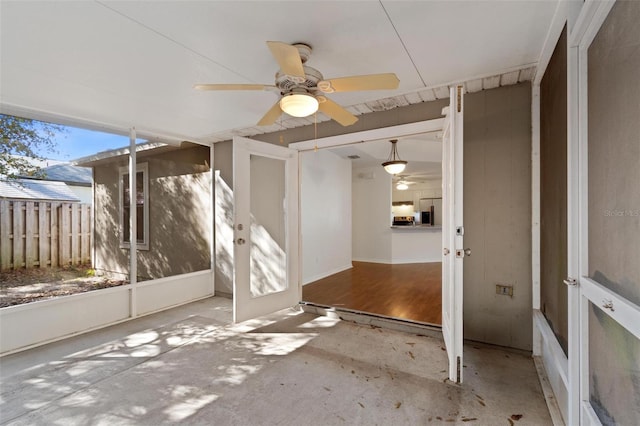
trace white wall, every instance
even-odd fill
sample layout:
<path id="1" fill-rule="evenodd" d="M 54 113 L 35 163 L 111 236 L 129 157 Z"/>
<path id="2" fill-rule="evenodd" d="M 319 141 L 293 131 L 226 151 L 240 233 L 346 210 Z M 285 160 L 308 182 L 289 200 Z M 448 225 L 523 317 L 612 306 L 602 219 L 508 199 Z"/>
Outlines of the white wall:
<path id="1" fill-rule="evenodd" d="M 360 261 L 382 263 L 391 263 L 392 259 L 391 206 L 391 176 L 379 166 L 373 168 L 353 170 L 353 260 Z"/>
<path id="2" fill-rule="evenodd" d="M 303 152 L 300 157 L 301 165 L 301 219 L 302 241 L 302 283 L 306 284 L 351 267 L 352 245 L 351 161 L 342 158 L 326 150 Z"/>
<path id="3" fill-rule="evenodd" d="M 441 262 L 442 258 L 442 234 L 441 229 L 428 228 L 404 229 L 400 228 L 392 230 L 391 247 L 392 245 L 392 256 L 391 263 L 397 264 L 406 263 Z"/>
<path id="4" fill-rule="evenodd" d="M 405 263 L 436 262 L 441 262 L 442 235 L 440 229 L 409 228 L 405 229 L 391 229 L 392 210 L 391 201 L 392 195 L 391 176 L 380 167 L 356 169 L 353 173 L 353 260 L 358 261 L 399 264 Z M 416 196 L 416 201 L 430 189 L 429 196 L 441 196 L 441 181 L 434 181 L 431 188 L 424 188 L 420 191 L 404 191 L 411 197 Z"/>

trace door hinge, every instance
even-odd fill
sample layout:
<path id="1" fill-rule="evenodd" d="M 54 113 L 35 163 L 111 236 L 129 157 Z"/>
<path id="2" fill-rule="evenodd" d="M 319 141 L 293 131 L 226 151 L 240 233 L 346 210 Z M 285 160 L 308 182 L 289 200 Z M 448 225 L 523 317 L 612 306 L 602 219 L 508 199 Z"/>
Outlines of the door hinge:
<path id="1" fill-rule="evenodd" d="M 463 86 L 459 85 L 457 87 L 457 112 L 461 112 L 462 93 L 462 87 Z"/>
<path id="2" fill-rule="evenodd" d="M 464 227 L 462 226 L 458 226 L 460 227 L 456 227 L 456 235 L 461 236 L 465 235 L 464 234 Z"/>

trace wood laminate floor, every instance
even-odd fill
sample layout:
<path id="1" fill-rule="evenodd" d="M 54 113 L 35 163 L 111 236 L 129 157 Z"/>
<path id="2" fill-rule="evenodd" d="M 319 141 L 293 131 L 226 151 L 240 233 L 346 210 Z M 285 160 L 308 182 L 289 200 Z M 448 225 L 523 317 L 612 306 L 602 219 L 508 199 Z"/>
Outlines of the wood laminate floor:
<path id="1" fill-rule="evenodd" d="M 363 311 L 386 316 L 433 324 L 441 325 L 441 263 L 390 264 L 354 262 L 352 268 L 303 286 L 303 300 L 317 304 Z"/>

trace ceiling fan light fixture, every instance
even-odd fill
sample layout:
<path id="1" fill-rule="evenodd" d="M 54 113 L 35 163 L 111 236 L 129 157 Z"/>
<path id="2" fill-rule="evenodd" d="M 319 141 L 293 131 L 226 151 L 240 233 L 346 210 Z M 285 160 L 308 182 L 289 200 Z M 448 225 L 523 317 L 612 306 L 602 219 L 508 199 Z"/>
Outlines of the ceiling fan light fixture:
<path id="1" fill-rule="evenodd" d="M 397 139 L 392 139 L 394 140 L 390 140 L 392 147 L 388 160 L 382 164 L 386 172 L 390 174 L 395 175 L 402 172 L 405 168 L 407 164 L 407 161 L 401 160 L 398 154 L 397 149 Z"/>
<path id="2" fill-rule="evenodd" d="M 284 95 L 280 101 L 280 108 L 286 113 L 294 117 L 306 117 L 315 113 L 318 109 L 319 101 L 313 96 L 306 93 L 291 93 Z"/>
<path id="3" fill-rule="evenodd" d="M 399 182 L 396 187 L 397 190 L 407 190 L 409 188 L 407 184 L 403 182 Z"/>

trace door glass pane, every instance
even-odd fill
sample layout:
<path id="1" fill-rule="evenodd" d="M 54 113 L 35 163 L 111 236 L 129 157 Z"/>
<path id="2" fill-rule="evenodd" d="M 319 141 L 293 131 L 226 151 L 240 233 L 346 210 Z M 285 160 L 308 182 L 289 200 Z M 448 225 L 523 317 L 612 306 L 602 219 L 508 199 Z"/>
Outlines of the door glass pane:
<path id="1" fill-rule="evenodd" d="M 256 155 L 250 155 L 250 219 L 251 223 L 250 236 L 250 289 L 252 297 L 257 297 L 281 291 L 287 289 L 286 240 L 285 181 L 285 161 Z"/>
<path id="2" fill-rule="evenodd" d="M 640 425 L 640 340 L 624 328 L 598 307 L 590 303 L 589 316 L 589 387 L 590 401 L 601 422 L 605 425 Z"/>

